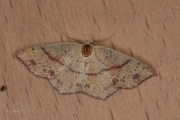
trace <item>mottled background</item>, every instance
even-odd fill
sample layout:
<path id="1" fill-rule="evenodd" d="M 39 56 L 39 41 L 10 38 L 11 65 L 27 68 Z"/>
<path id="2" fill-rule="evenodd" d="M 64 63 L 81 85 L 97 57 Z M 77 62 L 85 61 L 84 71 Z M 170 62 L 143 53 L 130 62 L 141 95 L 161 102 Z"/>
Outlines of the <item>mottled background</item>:
<path id="1" fill-rule="evenodd" d="M 0 86 L 7 85 L 7 90 L 0 92 L 0 120 L 121 120 L 176 120 L 180 119 L 180 47 L 180 0 L 0 0 Z M 133 57 L 152 67 L 156 76 L 152 77 L 133 89 L 129 90 L 119 90 L 106 100 L 101 100 L 82 93 L 66 95 L 59 94 L 45 79 L 38 77 L 29 72 L 27 68 L 23 65 L 21 61 L 16 58 L 16 55 L 21 49 L 37 45 L 67 41 L 66 35 L 76 39 L 97 41 L 108 38 L 110 39 L 101 43 L 101 44 Z"/>

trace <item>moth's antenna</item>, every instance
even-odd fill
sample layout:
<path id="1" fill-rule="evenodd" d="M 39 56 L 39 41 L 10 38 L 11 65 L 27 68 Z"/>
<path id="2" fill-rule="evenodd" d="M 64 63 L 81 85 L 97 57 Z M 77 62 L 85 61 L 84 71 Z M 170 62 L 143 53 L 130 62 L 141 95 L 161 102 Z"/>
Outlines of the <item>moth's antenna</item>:
<path id="1" fill-rule="evenodd" d="M 71 38 L 68 34 L 64 34 L 66 38 L 70 40 L 71 42 L 75 42 L 80 43 L 85 42 L 83 40 L 75 39 L 76 38 Z"/>
<path id="2" fill-rule="evenodd" d="M 99 40 L 98 41 L 94 41 L 94 40 L 98 40 L 96 39 L 94 39 L 94 37 L 92 37 L 93 39 L 93 41 L 97 44 L 101 43 L 102 42 L 110 40 L 111 37 L 115 35 L 115 33 L 113 34 L 107 38 L 105 39 L 98 39 Z"/>
<path id="3" fill-rule="evenodd" d="M 94 44 L 98 44 L 105 41 L 110 40 L 111 37 L 115 35 L 115 33 L 113 34 L 107 38 L 105 39 L 94 39 L 93 35 L 92 38 L 92 42 L 90 43 Z M 76 42 L 81 44 L 82 43 L 86 42 L 88 40 L 82 40 L 69 37 L 69 35 L 68 34 L 64 34 L 66 37 L 68 39 L 72 42 Z M 98 41 L 97 42 L 97 40 L 98 40 Z"/>
<path id="4" fill-rule="evenodd" d="M 69 37 L 68 33 L 66 31 L 66 35 L 64 32 L 63 34 L 66 38 L 70 40 L 71 42 L 74 41 L 74 38 Z"/>

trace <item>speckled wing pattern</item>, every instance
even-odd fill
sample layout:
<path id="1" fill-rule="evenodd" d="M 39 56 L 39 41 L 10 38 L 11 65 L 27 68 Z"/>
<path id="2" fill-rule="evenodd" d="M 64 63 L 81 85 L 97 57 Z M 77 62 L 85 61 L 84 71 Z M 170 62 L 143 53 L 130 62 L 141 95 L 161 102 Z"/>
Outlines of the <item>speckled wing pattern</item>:
<path id="1" fill-rule="evenodd" d="M 77 43 L 73 42 L 68 42 L 66 43 L 51 44 L 38 46 L 20 51 L 20 52 L 17 56 L 24 62 L 31 72 L 38 76 L 47 78 L 54 87 L 61 93 L 70 93 L 83 92 L 95 97 L 105 99 L 119 88 L 131 88 L 138 85 L 139 83 L 153 75 L 151 71 L 147 66 L 136 60 L 130 57 L 124 55 L 114 50 L 101 46 L 93 45 L 93 49 L 91 55 L 87 57 L 83 57 L 81 50 L 82 44 Z"/>

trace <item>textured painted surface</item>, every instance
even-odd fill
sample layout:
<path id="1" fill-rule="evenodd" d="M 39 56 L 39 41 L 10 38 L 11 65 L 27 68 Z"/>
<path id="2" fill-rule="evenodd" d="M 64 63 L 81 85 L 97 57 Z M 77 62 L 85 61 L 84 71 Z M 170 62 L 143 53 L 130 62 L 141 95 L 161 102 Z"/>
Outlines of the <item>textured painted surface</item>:
<path id="1" fill-rule="evenodd" d="M 0 120 L 133 120 L 180 120 L 180 64 L 180 21 L 180 7 L 179 0 L 77 0 L 1 0 L 0 3 L 0 54 L 0 87 L 7 85 L 7 90 L 0 92 Z M 132 89 L 124 89 L 118 90 L 112 95 L 105 100 L 97 99 L 88 95 L 83 93 L 69 94 L 59 94 L 57 90 L 49 83 L 48 79 L 42 78 L 30 73 L 27 68 L 16 56 L 20 50 L 34 46 L 52 43 L 70 41 L 63 36 L 66 32 L 70 37 L 78 39 L 99 41 L 107 38 L 115 33 L 107 42 L 100 44 L 114 49 L 124 54 L 139 60 L 152 68 L 155 75 Z"/>
<path id="2" fill-rule="evenodd" d="M 38 76 L 48 78 L 51 84 L 61 93 L 70 93 L 83 92 L 95 97 L 104 99 L 108 96 L 113 93 L 119 88 L 131 88 L 138 85 L 141 82 L 154 74 L 151 71 L 147 66 L 136 60 L 130 57 L 124 55 L 114 50 L 101 46 L 95 45 L 91 45 L 91 43 L 85 43 L 81 44 L 72 42 L 66 42 L 68 43 L 63 43 L 44 45 L 31 48 L 23 50 L 17 55 L 27 66 L 31 72 Z M 92 48 L 91 52 L 86 52 L 88 49 L 82 49 L 84 44 L 88 44 Z M 84 50 L 87 56 L 82 55 L 83 51 Z"/>

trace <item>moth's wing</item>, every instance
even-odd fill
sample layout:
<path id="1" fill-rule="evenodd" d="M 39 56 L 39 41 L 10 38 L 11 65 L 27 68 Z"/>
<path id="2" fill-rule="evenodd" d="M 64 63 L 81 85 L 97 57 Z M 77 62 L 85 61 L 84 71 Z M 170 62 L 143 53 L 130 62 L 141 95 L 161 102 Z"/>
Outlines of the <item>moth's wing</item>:
<path id="1" fill-rule="evenodd" d="M 52 44 L 39 46 L 23 50 L 17 56 L 26 64 L 30 71 L 39 76 L 48 78 L 51 84 L 61 93 L 74 93 L 80 91 L 81 91 L 82 87 L 81 82 L 84 78 L 83 71 L 82 62 L 83 64 L 83 57 L 81 53 L 81 45 L 76 43 L 61 43 L 57 44 Z"/>
<path id="2" fill-rule="evenodd" d="M 100 72 L 103 68 L 101 64 L 99 63 L 98 59 L 95 54 L 96 53 L 102 54 L 98 52 L 100 51 L 92 50 L 95 52 L 92 52 L 91 56 L 90 56 L 85 60 L 83 62 L 82 67 L 86 68 L 85 67 L 87 66 L 87 69 L 84 69 L 84 76 L 82 83 L 81 81 L 81 86 L 83 86 L 81 90 L 81 91 L 86 93 L 97 98 L 107 99 L 105 98 L 110 95 L 116 91 L 117 89 L 117 88 L 111 85 L 111 79 L 108 78 L 110 78 L 108 73 L 105 73 L 105 72 L 101 74 Z M 86 64 L 87 62 L 87 65 Z"/>
<path id="3" fill-rule="evenodd" d="M 91 55 L 85 60 L 82 63 L 82 67 L 87 68 L 83 70 L 84 72 L 84 77 L 82 82 L 81 83 L 82 88 L 81 91 L 98 98 L 106 99 L 106 97 L 113 93 L 117 90 L 118 87 L 127 88 L 132 88 L 133 86 L 137 86 L 140 82 L 153 75 L 153 74 L 149 68 L 138 61 L 130 57 L 124 55 L 114 50 L 101 46 L 93 46 L 93 50 Z"/>
<path id="4" fill-rule="evenodd" d="M 79 51 L 79 44 L 75 43 L 60 43 L 56 44 L 51 44 L 38 46 L 23 50 L 19 52 L 20 53 L 16 55 L 24 62 L 31 72 L 32 72 L 36 75 L 40 76 L 41 77 L 45 77 L 49 79 L 51 79 L 57 76 L 66 66 L 66 64 L 68 64 L 73 60 L 75 56 Z"/>
<path id="5" fill-rule="evenodd" d="M 102 78 L 106 78 L 106 80 L 110 80 L 112 82 L 108 85 L 111 86 L 112 86 L 124 88 L 131 88 L 138 85 L 139 83 L 153 75 L 153 74 L 150 68 L 138 61 L 130 57 L 120 53 L 114 50 L 101 46 L 94 46 L 94 50 L 96 55 L 97 61 L 101 67 L 102 68 L 100 72 L 99 71 L 99 76 Z M 104 77 L 105 76 L 107 77 Z"/>
<path id="6" fill-rule="evenodd" d="M 107 97 L 108 96 L 114 93 L 117 89 L 117 88 L 111 85 L 111 81 L 109 81 L 107 77 L 99 75 L 96 76 L 96 75 L 89 76 L 87 74 L 84 78 L 86 79 L 81 83 L 82 85 L 83 86 L 81 91 L 86 93 L 97 98 L 106 99 Z"/>
<path id="7" fill-rule="evenodd" d="M 62 69 L 60 74 L 59 74 L 55 77 L 51 79 L 50 78 L 50 83 L 61 93 L 75 93 L 81 91 L 84 86 L 82 86 L 81 82 L 82 82 L 84 78 L 82 66 L 83 64 L 83 57 L 81 53 L 82 52 L 78 52 L 78 53 L 74 55 L 74 58 L 70 61 L 72 62 L 67 63 L 65 67 L 63 68 L 65 69 Z"/>

